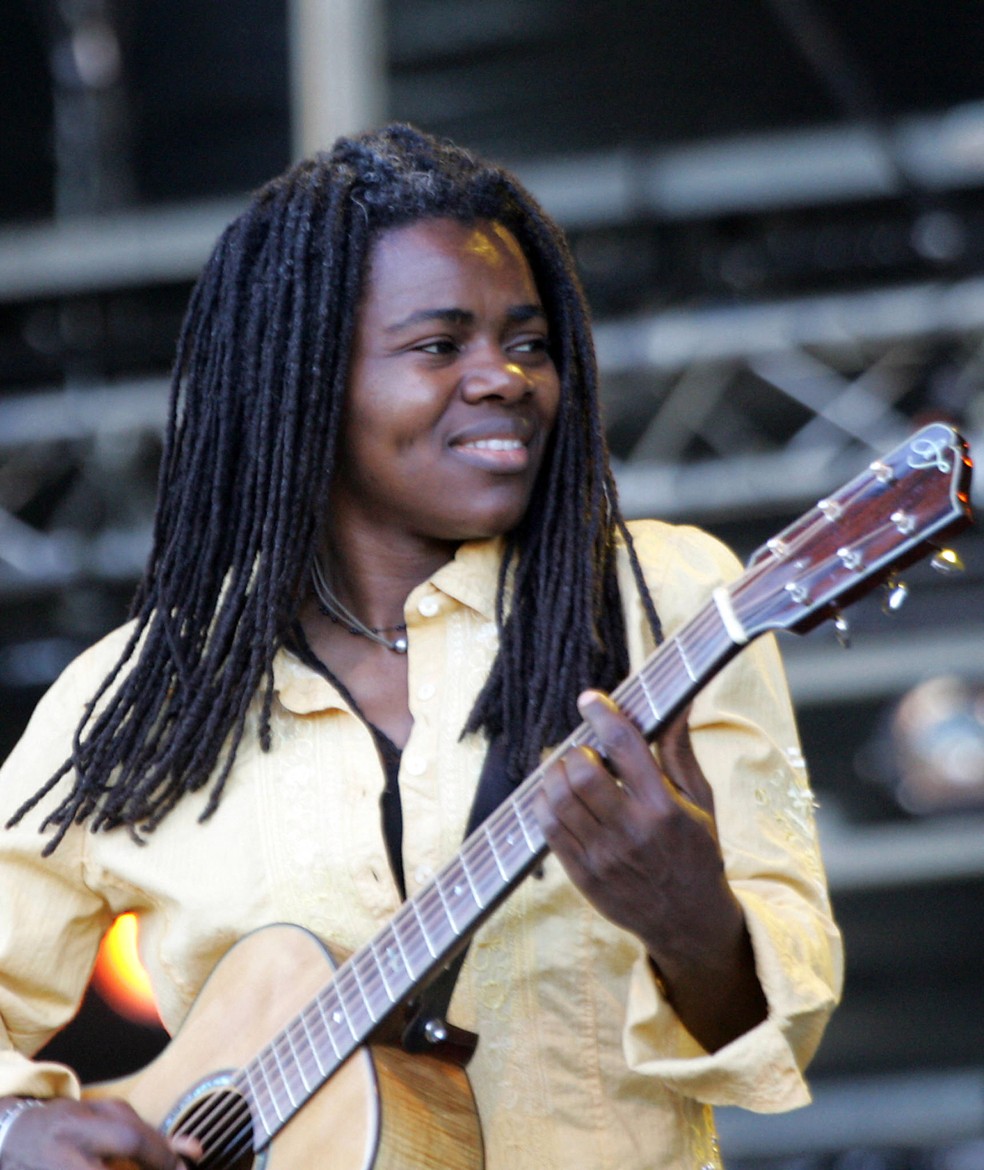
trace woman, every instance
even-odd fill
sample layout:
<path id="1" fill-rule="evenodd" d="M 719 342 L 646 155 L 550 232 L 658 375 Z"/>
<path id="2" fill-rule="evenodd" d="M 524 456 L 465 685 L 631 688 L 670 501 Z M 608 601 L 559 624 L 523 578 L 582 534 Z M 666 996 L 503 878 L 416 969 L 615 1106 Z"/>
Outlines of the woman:
<path id="1" fill-rule="evenodd" d="M 176 1029 L 216 963 L 236 940 L 268 922 L 296 921 L 343 950 L 363 945 L 458 847 L 486 756 L 492 785 L 507 791 L 584 716 L 605 754 L 573 749 L 546 771 L 535 812 L 553 855 L 478 933 L 457 985 L 450 1017 L 481 1037 L 470 1068 L 490 1167 L 717 1166 L 711 1104 L 783 1110 L 809 1099 L 801 1076 L 839 991 L 839 958 L 787 696 L 771 642 L 756 643 L 709 685 L 654 753 L 596 687 L 610 688 L 736 568 L 730 554 L 696 530 L 622 523 L 601 432 L 587 312 L 562 235 L 510 175 L 404 126 L 346 141 L 267 186 L 222 237 L 193 295 L 179 345 L 154 544 L 132 621 L 74 663 L 45 699 L 0 781 L 0 891 L 13 927 L 0 941 L 0 1011 L 9 1045 L 0 1062 L 0 1169 L 105 1165 L 117 1158 L 168 1170 L 200 1152 L 183 1138 L 167 1142 L 118 1103 L 76 1103 L 73 1076 L 27 1058 L 75 1009 L 102 931 L 124 909 L 140 914 L 142 946 L 166 1025 Z"/>

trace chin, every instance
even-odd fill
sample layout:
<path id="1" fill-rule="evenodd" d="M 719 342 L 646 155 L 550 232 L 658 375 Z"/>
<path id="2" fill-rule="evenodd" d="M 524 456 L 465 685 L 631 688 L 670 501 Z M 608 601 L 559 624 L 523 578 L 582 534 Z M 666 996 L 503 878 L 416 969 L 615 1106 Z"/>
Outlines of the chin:
<path id="1" fill-rule="evenodd" d="M 526 513 L 526 508 L 514 509 L 475 519 L 470 523 L 463 523 L 460 530 L 467 535 L 461 536 L 461 540 L 474 540 L 493 539 L 507 535 L 515 530 L 521 523 Z"/>

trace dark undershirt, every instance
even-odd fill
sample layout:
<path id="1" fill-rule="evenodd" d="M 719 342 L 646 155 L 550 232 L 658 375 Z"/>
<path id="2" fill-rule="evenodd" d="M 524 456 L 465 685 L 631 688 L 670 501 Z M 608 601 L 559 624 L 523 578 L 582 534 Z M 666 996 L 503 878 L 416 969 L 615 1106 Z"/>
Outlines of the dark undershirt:
<path id="1" fill-rule="evenodd" d="M 385 787 L 380 799 L 383 831 L 392 871 L 402 897 L 406 898 L 406 892 L 402 853 L 403 823 L 401 794 L 399 788 L 399 774 L 402 752 L 384 732 L 367 720 L 367 726 L 374 736 L 386 776 Z"/>

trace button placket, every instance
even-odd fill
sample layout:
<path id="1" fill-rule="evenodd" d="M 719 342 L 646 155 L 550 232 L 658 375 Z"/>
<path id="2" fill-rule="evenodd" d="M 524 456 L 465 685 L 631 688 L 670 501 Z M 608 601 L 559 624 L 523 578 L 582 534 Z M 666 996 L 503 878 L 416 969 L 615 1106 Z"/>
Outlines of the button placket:
<path id="1" fill-rule="evenodd" d="M 444 613 L 443 598 L 437 593 L 426 593 L 412 605 L 424 621 L 416 621 L 415 654 L 409 663 L 411 707 L 414 723 L 401 763 L 400 782 L 404 805 L 404 861 L 410 892 L 415 892 L 433 878 L 438 861 L 440 846 L 438 826 L 440 796 L 437 790 L 438 780 L 433 774 L 437 758 L 437 737 L 442 718 L 433 701 L 441 690 L 438 683 L 443 655 L 443 625 L 430 620 Z"/>

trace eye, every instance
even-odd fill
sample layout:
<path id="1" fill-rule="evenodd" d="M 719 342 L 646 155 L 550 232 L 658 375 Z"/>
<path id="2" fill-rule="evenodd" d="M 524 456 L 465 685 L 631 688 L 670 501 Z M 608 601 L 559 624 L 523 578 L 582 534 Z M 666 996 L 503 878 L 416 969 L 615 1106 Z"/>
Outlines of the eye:
<path id="1" fill-rule="evenodd" d="M 458 352 L 458 344 L 450 338 L 436 338 L 418 343 L 411 347 L 415 351 L 434 356 L 447 356 Z"/>
<path id="2" fill-rule="evenodd" d="M 508 347 L 511 353 L 537 355 L 550 353 L 550 342 L 548 337 L 544 335 L 533 335 L 519 338 L 510 343 Z"/>

